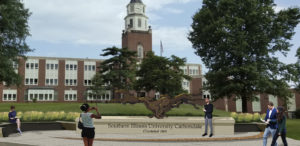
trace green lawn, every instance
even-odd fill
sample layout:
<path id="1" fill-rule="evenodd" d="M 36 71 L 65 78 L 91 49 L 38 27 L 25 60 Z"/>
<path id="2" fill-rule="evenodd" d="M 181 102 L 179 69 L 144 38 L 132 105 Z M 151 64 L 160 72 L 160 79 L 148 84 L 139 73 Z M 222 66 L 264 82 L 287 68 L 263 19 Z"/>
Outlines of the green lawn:
<path id="1" fill-rule="evenodd" d="M 120 104 L 108 104 L 100 103 L 102 104 L 97 104 L 97 106 L 101 114 L 105 116 L 146 116 L 151 115 L 151 111 L 147 110 L 144 104 L 136 104 L 132 105 L 128 104 L 124 105 Z M 16 111 L 20 112 L 31 111 L 40 111 L 44 112 L 51 111 L 55 111 L 76 112 L 81 112 L 79 108 L 81 104 L 79 103 L 12 103 L 16 107 Z M 171 110 L 171 111 L 166 114 L 169 116 L 203 116 L 202 106 L 200 109 L 194 109 L 194 107 L 190 105 L 182 105 L 178 108 L 175 108 Z M 223 111 L 219 110 L 214 110 L 214 116 L 223 117 L 229 117 L 231 113 Z M 0 106 L 0 112 L 7 112 L 12 104 L 9 103 L 1 103 Z M 96 106 L 96 104 L 92 104 L 92 106 Z"/>
<path id="2" fill-rule="evenodd" d="M 298 140 L 300 140 L 300 119 L 288 119 L 287 122 L 287 137 Z"/>

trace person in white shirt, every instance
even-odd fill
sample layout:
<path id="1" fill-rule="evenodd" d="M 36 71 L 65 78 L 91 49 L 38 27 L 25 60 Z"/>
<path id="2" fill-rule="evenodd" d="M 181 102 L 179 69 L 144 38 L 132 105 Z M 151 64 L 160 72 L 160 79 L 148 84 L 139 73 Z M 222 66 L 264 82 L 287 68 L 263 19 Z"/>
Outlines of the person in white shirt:
<path id="1" fill-rule="evenodd" d="M 80 115 L 83 125 L 84 129 L 83 127 L 81 135 L 83 139 L 83 141 L 85 146 L 92 146 L 93 144 L 94 139 L 95 135 L 95 130 L 93 120 L 93 118 L 97 119 L 101 119 L 101 117 L 100 113 L 99 113 L 97 108 L 95 107 L 90 108 L 90 106 L 89 105 L 85 103 L 79 108 L 84 112 Z M 91 110 L 95 110 L 97 114 L 90 113 Z"/>

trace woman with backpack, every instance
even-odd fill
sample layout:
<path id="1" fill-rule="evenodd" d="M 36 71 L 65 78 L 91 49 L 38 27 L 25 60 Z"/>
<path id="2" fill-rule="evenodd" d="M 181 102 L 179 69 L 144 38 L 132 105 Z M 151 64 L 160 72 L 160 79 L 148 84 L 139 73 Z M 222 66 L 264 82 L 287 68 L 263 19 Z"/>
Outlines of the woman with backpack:
<path id="1" fill-rule="evenodd" d="M 96 107 L 91 107 L 87 104 L 86 103 L 82 105 L 81 105 L 80 109 L 84 112 L 80 114 L 80 118 L 82 122 L 83 126 L 81 135 L 83 139 L 84 143 L 85 146 L 93 146 L 93 143 L 95 135 L 95 130 L 93 120 L 93 118 L 97 119 L 101 119 L 101 116 Z M 95 110 L 97 114 L 89 113 L 93 110 Z"/>

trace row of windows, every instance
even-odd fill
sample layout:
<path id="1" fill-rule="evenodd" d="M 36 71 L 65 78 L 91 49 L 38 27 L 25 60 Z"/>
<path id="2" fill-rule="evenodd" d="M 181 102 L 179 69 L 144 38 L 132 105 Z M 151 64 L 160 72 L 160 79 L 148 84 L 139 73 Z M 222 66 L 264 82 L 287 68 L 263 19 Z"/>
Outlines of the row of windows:
<path id="1" fill-rule="evenodd" d="M 183 87 L 189 87 L 190 85 L 190 83 L 185 81 L 183 81 L 182 84 Z"/>
<path id="2" fill-rule="evenodd" d="M 29 94 L 29 99 L 31 102 L 34 98 L 35 99 L 38 101 L 54 101 L 54 95 L 52 94 Z"/>
<path id="3" fill-rule="evenodd" d="M 86 65 L 84 67 L 86 72 L 87 71 L 95 71 L 96 70 L 96 66 L 94 65 Z"/>
<path id="4" fill-rule="evenodd" d="M 46 85 L 58 85 L 58 79 L 46 79 Z"/>
<path id="5" fill-rule="evenodd" d="M 87 86 L 92 86 L 92 80 L 84 80 L 84 85 Z"/>
<path id="6" fill-rule="evenodd" d="M 199 70 L 197 69 L 189 69 L 189 75 L 199 75 Z M 188 74 L 188 70 L 187 69 L 183 69 L 184 74 L 188 75 L 186 74 Z"/>
<path id="7" fill-rule="evenodd" d="M 77 70 L 77 65 L 75 64 L 66 64 L 66 70 Z"/>
<path id="8" fill-rule="evenodd" d="M 77 84 L 77 80 L 75 79 L 66 79 L 65 81 L 65 85 L 70 86 L 76 86 Z"/>
<path id="9" fill-rule="evenodd" d="M 189 72 L 190 75 L 199 75 L 199 73 L 198 69 L 190 69 Z"/>
<path id="10" fill-rule="evenodd" d="M 58 64 L 46 64 L 46 69 L 49 70 L 58 70 Z"/>
<path id="11" fill-rule="evenodd" d="M 39 68 L 39 64 L 37 63 L 26 63 L 26 69 L 38 69 Z"/>
<path id="12" fill-rule="evenodd" d="M 65 94 L 65 96 L 64 100 L 67 101 L 77 101 L 77 94 Z"/>
<path id="13" fill-rule="evenodd" d="M 16 101 L 16 99 L 17 95 L 15 94 L 3 94 L 3 101 Z"/>
<path id="14" fill-rule="evenodd" d="M 89 101 L 95 101 L 99 100 L 102 101 L 106 101 L 110 100 L 110 94 L 104 94 L 100 96 L 99 94 L 98 96 L 93 94 L 88 94 L 87 99 Z"/>
<path id="15" fill-rule="evenodd" d="M 25 81 L 25 85 L 38 85 L 38 79 L 28 78 L 26 78 Z M 54 86 L 58 85 L 58 79 L 46 79 L 45 82 L 46 85 Z M 77 80 L 75 79 L 66 79 L 65 81 L 65 85 L 70 86 L 76 86 L 77 84 Z M 84 80 L 84 85 L 87 86 L 92 86 L 93 84 L 92 85 L 92 80 Z"/>
<path id="16" fill-rule="evenodd" d="M 38 85 L 38 79 L 36 78 L 26 78 L 25 81 L 25 85 Z"/>

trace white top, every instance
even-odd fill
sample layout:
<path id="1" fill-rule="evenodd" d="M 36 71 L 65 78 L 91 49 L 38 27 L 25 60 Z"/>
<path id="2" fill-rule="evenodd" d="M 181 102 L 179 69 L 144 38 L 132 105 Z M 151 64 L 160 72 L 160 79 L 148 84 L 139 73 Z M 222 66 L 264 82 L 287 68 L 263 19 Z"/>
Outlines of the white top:
<path id="1" fill-rule="evenodd" d="M 81 119 L 84 127 L 89 128 L 94 128 L 94 123 L 92 118 L 91 117 L 92 113 L 81 113 Z"/>
<path id="2" fill-rule="evenodd" d="M 273 106 L 272 110 L 269 111 L 269 119 L 270 119 L 272 112 L 274 108 Z"/>

